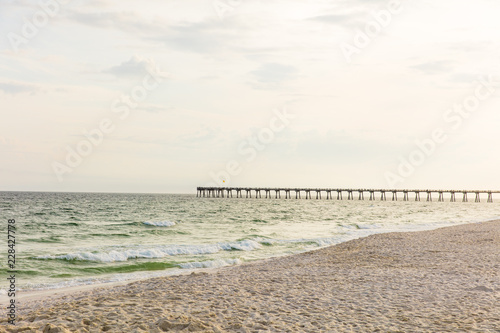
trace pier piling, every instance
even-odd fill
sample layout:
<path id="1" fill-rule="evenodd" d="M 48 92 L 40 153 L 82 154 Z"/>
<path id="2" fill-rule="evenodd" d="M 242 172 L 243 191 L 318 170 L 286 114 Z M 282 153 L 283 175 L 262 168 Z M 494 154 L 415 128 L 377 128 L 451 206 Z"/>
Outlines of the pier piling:
<path id="1" fill-rule="evenodd" d="M 326 192 L 326 200 L 332 200 L 333 196 L 332 192 L 337 192 L 337 200 L 343 200 L 343 192 L 347 192 L 347 200 L 354 200 L 354 193 L 358 191 L 358 200 L 364 200 L 364 192 L 368 192 L 370 201 L 377 200 L 375 195 L 380 194 L 380 201 L 387 201 L 386 194 L 392 192 L 392 201 L 398 201 L 398 194 L 403 194 L 403 201 L 409 201 L 410 192 L 415 194 L 415 201 L 421 201 L 420 193 L 427 193 L 426 200 L 431 203 L 433 193 L 437 193 L 439 202 L 445 202 L 445 194 L 450 194 L 450 202 L 456 202 L 456 193 L 462 193 L 462 202 L 468 202 L 468 194 L 475 194 L 475 202 L 481 202 L 481 194 L 487 194 L 487 203 L 493 203 L 493 194 L 500 194 L 500 191 L 482 190 L 484 191 L 475 190 L 471 191 L 463 190 L 436 190 L 384 189 L 371 189 L 319 188 L 258 188 L 236 187 L 197 187 L 196 197 L 201 198 L 233 198 L 233 190 L 236 194 L 236 198 L 243 198 L 242 192 L 245 191 L 245 198 L 252 198 L 252 191 L 255 191 L 255 198 L 262 198 L 262 191 L 265 191 L 265 199 L 272 199 L 272 191 L 275 191 L 275 199 L 281 199 L 281 192 L 285 193 L 285 199 L 292 199 L 291 191 L 295 191 L 295 199 L 301 199 L 301 192 L 305 192 L 305 199 L 312 199 L 311 191 L 315 191 L 317 200 L 322 200 L 322 192 Z"/>

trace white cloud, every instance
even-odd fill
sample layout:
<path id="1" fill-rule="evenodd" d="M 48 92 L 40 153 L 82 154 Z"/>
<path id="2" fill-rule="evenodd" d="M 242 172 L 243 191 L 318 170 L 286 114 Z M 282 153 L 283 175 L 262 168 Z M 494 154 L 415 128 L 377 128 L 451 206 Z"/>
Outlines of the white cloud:
<path id="1" fill-rule="evenodd" d="M 453 62 L 451 61 L 442 60 L 438 61 L 435 61 L 427 62 L 412 66 L 410 67 L 416 69 L 430 75 L 446 73 L 447 74 L 451 74 L 453 71 Z"/>
<path id="2" fill-rule="evenodd" d="M 108 73 L 113 75 L 119 78 L 122 77 L 138 78 L 143 77 L 149 73 L 156 73 L 159 68 L 157 64 L 151 59 L 146 59 L 135 55 L 127 61 L 123 62 L 119 65 L 110 67 L 102 72 L 104 73 Z"/>
<path id="3" fill-rule="evenodd" d="M 298 77 L 298 69 L 292 66 L 275 63 L 265 63 L 260 66 L 256 69 L 250 72 L 252 79 L 249 83 L 253 88 L 258 89 L 271 89 L 271 90 L 282 87 L 288 82 Z"/>
<path id="4" fill-rule="evenodd" d="M 34 95 L 42 91 L 42 89 L 37 85 L 27 83 L 11 81 L 9 82 L 0 82 L 0 91 L 3 91 L 4 93 L 13 95 L 24 94 Z"/>

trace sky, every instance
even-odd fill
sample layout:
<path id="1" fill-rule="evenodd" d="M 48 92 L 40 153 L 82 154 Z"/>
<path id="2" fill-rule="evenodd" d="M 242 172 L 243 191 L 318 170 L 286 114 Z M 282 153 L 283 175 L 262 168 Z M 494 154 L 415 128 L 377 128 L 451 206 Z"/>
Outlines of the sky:
<path id="1" fill-rule="evenodd" d="M 500 26 L 498 1 L 305 0 L 142 0 L 0 0 L 0 191 L 31 191 L 196 193 L 196 186 L 232 186 L 500 190 L 500 130 Z"/>

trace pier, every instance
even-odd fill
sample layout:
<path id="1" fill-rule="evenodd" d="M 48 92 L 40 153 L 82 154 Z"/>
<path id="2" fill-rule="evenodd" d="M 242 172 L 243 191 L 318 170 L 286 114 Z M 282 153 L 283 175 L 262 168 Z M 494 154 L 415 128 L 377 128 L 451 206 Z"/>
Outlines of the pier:
<path id="1" fill-rule="evenodd" d="M 469 195 L 474 198 L 474 202 L 481 202 L 481 195 L 487 195 L 487 202 L 493 202 L 493 194 L 499 194 L 500 191 L 480 190 L 431 190 L 427 189 L 423 190 L 397 189 L 345 189 L 323 188 L 268 188 L 234 187 L 197 187 L 197 197 L 218 198 L 232 198 L 233 196 L 237 198 L 262 198 L 269 199 L 273 198 L 277 199 L 281 199 L 283 194 L 283 199 L 301 199 L 303 194 L 305 199 L 322 199 L 322 193 L 327 201 L 335 198 L 339 200 L 347 199 L 348 200 L 364 200 L 366 195 L 369 200 L 375 200 L 386 201 L 388 197 L 395 201 L 402 197 L 402 201 L 421 201 L 421 199 L 428 201 L 433 201 L 433 196 L 440 202 L 448 201 L 452 202 L 456 202 L 457 198 L 463 202 L 469 202 Z"/>

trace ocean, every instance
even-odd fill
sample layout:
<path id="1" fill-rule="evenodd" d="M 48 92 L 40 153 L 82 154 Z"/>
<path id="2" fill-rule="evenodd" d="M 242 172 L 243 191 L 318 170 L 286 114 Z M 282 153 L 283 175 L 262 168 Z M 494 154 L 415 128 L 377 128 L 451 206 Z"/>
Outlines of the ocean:
<path id="1" fill-rule="evenodd" d="M 425 230 L 458 224 L 496 219 L 500 214 L 500 203 L 387 201 L 332 200 L 229 198 L 198 198 L 194 195 L 154 194 L 71 193 L 0 192 L 0 208 L 4 233 L 2 244 L 1 276 L 7 276 L 7 231 L 8 219 L 16 219 L 16 273 L 17 288 L 24 290 L 39 290 L 116 281 L 122 281 L 187 272 L 197 269 L 235 265 L 256 260 L 304 252 L 377 233 Z M 0 294 L 6 294 L 7 280 L 0 284 Z"/>

